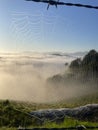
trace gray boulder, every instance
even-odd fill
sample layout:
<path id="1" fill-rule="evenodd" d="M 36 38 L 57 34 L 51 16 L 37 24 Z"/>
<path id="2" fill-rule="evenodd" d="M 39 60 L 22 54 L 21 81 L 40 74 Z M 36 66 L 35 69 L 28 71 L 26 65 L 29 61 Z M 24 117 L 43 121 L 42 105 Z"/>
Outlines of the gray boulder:
<path id="1" fill-rule="evenodd" d="M 87 105 L 75 108 L 66 108 L 56 109 L 40 110 L 31 112 L 30 115 L 35 118 L 37 118 L 41 120 L 59 121 L 57 120 L 61 121 L 59 120 L 63 121 L 65 117 L 73 117 L 77 119 L 83 120 L 94 121 L 98 121 L 98 104 L 91 104 Z"/>

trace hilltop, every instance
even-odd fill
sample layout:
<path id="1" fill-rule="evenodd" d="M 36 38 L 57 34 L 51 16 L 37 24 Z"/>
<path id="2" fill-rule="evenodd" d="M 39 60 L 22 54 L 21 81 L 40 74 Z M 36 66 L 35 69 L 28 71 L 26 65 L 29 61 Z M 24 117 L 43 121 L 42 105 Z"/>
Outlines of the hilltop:
<path id="1" fill-rule="evenodd" d="M 83 58 L 84 59 L 78 58 L 76 59 L 71 62 L 69 66 L 67 71 L 64 72 L 64 74 L 58 74 L 51 77 L 47 79 L 47 83 L 48 83 L 55 86 L 59 86 L 63 84 L 64 85 L 70 86 L 74 84 L 75 86 L 79 85 L 78 86 L 80 85 L 81 87 L 81 84 L 88 86 L 93 86 L 93 87 L 95 86 L 98 90 L 98 79 L 97 81 L 98 77 L 98 52 L 94 50 L 90 50 Z"/>

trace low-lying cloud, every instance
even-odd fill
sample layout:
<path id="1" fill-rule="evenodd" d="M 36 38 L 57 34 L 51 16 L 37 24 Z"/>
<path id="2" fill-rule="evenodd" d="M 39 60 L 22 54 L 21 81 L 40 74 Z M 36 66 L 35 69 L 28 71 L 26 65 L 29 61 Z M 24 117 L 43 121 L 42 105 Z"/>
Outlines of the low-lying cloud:
<path id="1" fill-rule="evenodd" d="M 61 53 L 41 53 L 29 52 L 26 52 L 22 53 L 0 53 L 0 99 L 23 100 L 22 101 L 42 102 L 48 102 L 59 101 L 64 99 L 68 99 L 70 96 L 71 98 L 78 93 L 79 93 L 77 86 L 73 89 L 69 87 L 61 86 L 58 88 L 52 86 L 50 87 L 46 85 L 46 82 L 47 78 L 59 73 L 62 74 L 66 71 L 68 66 L 65 66 L 65 63 L 70 63 L 75 57 L 71 55 L 71 56 L 67 54 Z M 80 94 L 81 96 L 81 91 L 84 91 L 84 89 L 82 89 L 80 90 Z"/>

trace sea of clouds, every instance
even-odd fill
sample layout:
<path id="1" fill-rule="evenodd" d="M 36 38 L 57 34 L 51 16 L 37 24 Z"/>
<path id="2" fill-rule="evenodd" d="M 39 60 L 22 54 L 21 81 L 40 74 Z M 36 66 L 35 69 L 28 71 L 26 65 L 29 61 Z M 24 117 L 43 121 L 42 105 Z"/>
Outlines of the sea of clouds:
<path id="1" fill-rule="evenodd" d="M 65 63 L 71 64 L 69 63 L 76 58 L 76 55 L 68 54 L 64 53 L 52 52 L 43 53 L 33 52 L 23 52 L 19 53 L 0 53 L 0 99 L 20 100 L 23 101 L 42 102 L 47 102 L 51 97 L 51 95 L 54 95 L 50 89 L 51 92 L 50 95 L 48 93 L 46 83 L 47 78 L 48 78 L 56 74 L 62 74 L 67 70 L 68 66 L 65 66 Z M 55 100 L 54 101 L 59 99 L 59 96 L 56 100 L 56 96 L 55 98 L 51 100 Z M 48 98 L 47 96 L 48 94 Z"/>

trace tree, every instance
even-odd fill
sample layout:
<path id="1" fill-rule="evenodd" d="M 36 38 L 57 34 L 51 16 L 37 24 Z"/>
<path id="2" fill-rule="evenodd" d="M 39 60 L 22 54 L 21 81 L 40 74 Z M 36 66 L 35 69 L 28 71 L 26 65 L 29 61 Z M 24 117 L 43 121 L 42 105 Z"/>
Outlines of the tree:
<path id="1" fill-rule="evenodd" d="M 71 62 L 70 66 L 69 66 L 72 71 L 72 72 L 76 72 L 79 71 L 80 65 L 81 67 L 81 60 L 82 59 L 78 58 L 77 59 Z"/>

